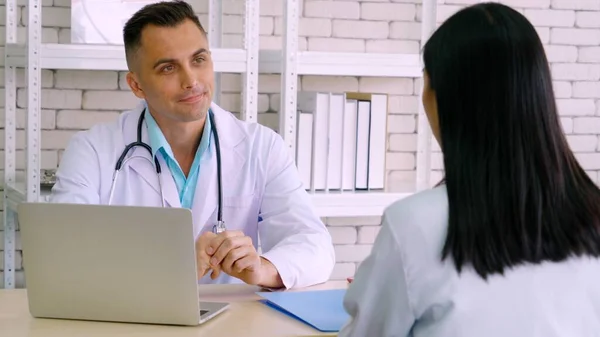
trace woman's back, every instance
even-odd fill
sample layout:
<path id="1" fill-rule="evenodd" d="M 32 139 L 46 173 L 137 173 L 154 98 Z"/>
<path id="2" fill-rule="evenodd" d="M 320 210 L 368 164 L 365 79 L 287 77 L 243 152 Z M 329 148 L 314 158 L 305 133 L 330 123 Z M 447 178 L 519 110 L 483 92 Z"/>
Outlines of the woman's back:
<path id="1" fill-rule="evenodd" d="M 362 336 L 466 337 L 593 337 L 600 336 L 600 259 L 585 257 L 574 257 L 558 263 L 547 262 L 537 265 L 521 265 L 505 271 L 504 276 L 496 274 L 484 280 L 470 267 L 466 267 L 459 275 L 451 258 L 443 261 L 439 258 L 445 242 L 448 225 L 448 202 L 446 189 L 443 185 L 395 203 L 386 210 L 381 231 L 371 255 L 362 264 L 345 300 L 345 305 L 354 319 L 340 332 L 339 337 Z"/>
<path id="2" fill-rule="evenodd" d="M 423 104 L 434 135 L 442 150 L 445 175 L 443 185 L 392 205 L 385 213 L 382 227 L 370 256 L 361 264 L 347 295 L 346 307 L 352 318 L 341 336 L 456 336 L 565 337 L 600 336 L 600 227 L 600 190 L 578 163 L 564 135 L 558 115 L 550 70 L 543 45 L 533 25 L 520 13 L 502 4 L 486 3 L 470 6 L 454 14 L 440 26 L 424 46 Z"/>

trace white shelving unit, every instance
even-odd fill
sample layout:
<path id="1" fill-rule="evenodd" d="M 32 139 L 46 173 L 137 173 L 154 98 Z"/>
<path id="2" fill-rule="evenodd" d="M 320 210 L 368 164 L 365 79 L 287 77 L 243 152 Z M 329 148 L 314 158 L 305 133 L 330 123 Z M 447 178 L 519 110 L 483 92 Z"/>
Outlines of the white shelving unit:
<path id="1" fill-rule="evenodd" d="M 28 0 L 27 39 L 25 44 L 17 44 L 17 29 L 18 13 L 17 0 L 6 0 L 5 93 L 5 157 L 4 180 L 4 288 L 15 288 L 15 248 L 16 206 L 23 201 L 45 201 L 40 191 L 40 149 L 41 69 L 102 70 L 127 71 L 123 46 L 56 44 L 42 44 L 41 39 L 41 0 Z M 214 63 L 216 87 L 220 88 L 220 73 L 242 73 L 243 98 L 240 118 L 250 122 L 257 122 L 258 73 L 281 73 L 281 87 L 280 131 L 291 152 L 295 151 L 297 79 L 301 75 L 404 77 L 416 78 L 421 77 L 422 68 L 419 54 L 387 54 L 299 52 L 297 46 L 298 36 L 299 0 L 286 0 L 284 8 L 284 45 L 281 51 L 259 51 L 259 0 L 245 0 L 245 16 L 244 49 L 221 49 L 221 21 L 222 7 L 221 0 L 209 0 L 209 37 Z M 412 193 L 353 192 L 349 193 L 314 193 L 312 199 L 320 217 L 333 217 L 378 216 L 391 203 Z M 27 72 L 26 180 L 18 183 L 16 177 L 16 68 L 25 68 Z M 415 191 L 425 188 L 429 182 L 430 160 L 430 131 L 423 111 L 419 111 L 418 119 L 417 183 Z M 426 40 L 435 27 L 436 0 L 422 0 L 422 41 Z"/>
<path id="2" fill-rule="evenodd" d="M 279 114 L 279 129 L 292 155 L 296 152 L 297 83 L 299 75 L 397 77 L 421 78 L 423 68 L 420 55 L 416 54 L 338 53 L 306 51 L 298 51 L 299 13 L 299 0 L 286 0 L 284 7 L 284 15 L 283 47 L 282 51 L 273 51 L 261 53 L 259 72 L 275 72 L 279 69 L 281 73 L 281 98 Z M 374 216 L 381 215 L 386 206 L 413 193 L 396 193 L 364 192 L 357 192 L 313 194 L 313 201 L 322 216 Z M 421 104 L 418 115 L 417 179 L 414 192 L 424 189 L 429 185 L 430 170 L 431 132 Z M 422 46 L 434 30 L 436 25 L 436 0 L 422 0 Z"/>

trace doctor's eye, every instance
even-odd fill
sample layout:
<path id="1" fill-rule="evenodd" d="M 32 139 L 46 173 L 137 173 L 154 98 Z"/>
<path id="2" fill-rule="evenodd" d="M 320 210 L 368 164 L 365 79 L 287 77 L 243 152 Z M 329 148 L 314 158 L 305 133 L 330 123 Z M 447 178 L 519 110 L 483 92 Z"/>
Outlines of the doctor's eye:
<path id="1" fill-rule="evenodd" d="M 197 57 L 196 59 L 195 57 L 195 62 L 197 63 L 201 63 L 205 61 L 205 58 L 203 57 Z"/>
<path id="2" fill-rule="evenodd" d="M 161 72 L 169 72 L 173 70 L 174 70 L 174 66 L 170 65 L 168 65 L 166 66 L 162 68 L 161 67 Z"/>

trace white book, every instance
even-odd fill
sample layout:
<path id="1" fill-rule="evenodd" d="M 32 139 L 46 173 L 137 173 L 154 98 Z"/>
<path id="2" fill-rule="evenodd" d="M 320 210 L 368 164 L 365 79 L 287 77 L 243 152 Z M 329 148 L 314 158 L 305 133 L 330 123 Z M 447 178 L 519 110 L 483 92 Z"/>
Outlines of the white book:
<path id="1" fill-rule="evenodd" d="M 385 166 L 387 147 L 387 96 L 379 94 L 371 94 L 370 117 L 369 154 L 368 183 L 369 190 L 381 190 L 385 188 Z"/>
<path id="2" fill-rule="evenodd" d="M 343 134 L 344 113 L 345 101 L 345 95 L 337 93 L 330 93 L 329 112 L 329 119 L 328 123 L 329 127 L 329 141 L 327 173 L 327 190 L 341 190 L 342 186 Z"/>
<path id="3" fill-rule="evenodd" d="M 369 143 L 370 139 L 369 135 L 370 131 L 370 107 L 371 103 L 368 101 L 360 100 L 358 101 L 357 120 L 356 143 L 356 163 L 355 186 L 355 190 L 367 190 L 368 188 L 369 152 Z"/>
<path id="4" fill-rule="evenodd" d="M 313 115 L 313 129 L 312 152 L 312 179 L 311 190 L 327 190 L 327 177 L 328 153 L 329 145 L 328 134 L 329 128 L 328 124 L 329 116 L 329 94 L 316 92 L 299 92 L 297 96 L 298 110 L 305 112 L 311 112 Z"/>
<path id="5" fill-rule="evenodd" d="M 357 124 L 358 102 L 356 99 L 346 99 L 344 111 L 343 131 L 342 180 L 342 190 L 355 190 L 355 172 L 356 162 Z"/>
<path id="6" fill-rule="evenodd" d="M 303 184 L 306 190 L 312 189 L 312 165 L 313 121 L 313 114 L 305 112 L 299 111 L 297 121 L 297 129 L 296 164 Z"/>

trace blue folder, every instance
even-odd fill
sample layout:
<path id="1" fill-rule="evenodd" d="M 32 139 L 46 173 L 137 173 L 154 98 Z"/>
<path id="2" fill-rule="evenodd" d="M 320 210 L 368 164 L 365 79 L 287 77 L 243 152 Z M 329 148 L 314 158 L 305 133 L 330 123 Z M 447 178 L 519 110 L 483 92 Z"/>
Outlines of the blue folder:
<path id="1" fill-rule="evenodd" d="M 269 306 L 301 321 L 309 325 L 322 332 L 338 332 L 348 320 L 349 316 L 343 306 L 343 299 L 347 289 L 337 289 L 335 290 L 299 291 L 295 292 L 258 292 L 257 294 L 266 300 L 260 301 Z"/>

